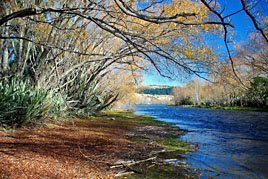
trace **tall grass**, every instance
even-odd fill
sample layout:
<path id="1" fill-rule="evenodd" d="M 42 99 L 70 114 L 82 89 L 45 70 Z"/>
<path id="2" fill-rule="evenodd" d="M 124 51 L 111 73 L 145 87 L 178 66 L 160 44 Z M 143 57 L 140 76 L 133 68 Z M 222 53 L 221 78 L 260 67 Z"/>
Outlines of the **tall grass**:
<path id="1" fill-rule="evenodd" d="M 47 116 L 48 116 L 52 113 L 60 112 L 62 108 L 63 104 L 63 100 L 57 95 L 53 94 L 53 92 L 49 91 L 30 85 L 30 83 L 16 79 L 14 79 L 7 81 L 0 81 L 0 125 L 4 127 L 20 127 L 26 125 L 39 124 L 43 122 Z"/>

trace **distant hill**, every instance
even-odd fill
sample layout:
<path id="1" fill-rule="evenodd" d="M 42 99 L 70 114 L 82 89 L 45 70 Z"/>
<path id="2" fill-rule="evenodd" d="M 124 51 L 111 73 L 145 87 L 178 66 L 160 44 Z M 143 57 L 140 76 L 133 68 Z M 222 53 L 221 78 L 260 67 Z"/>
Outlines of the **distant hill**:
<path id="1" fill-rule="evenodd" d="M 166 104 L 173 105 L 175 104 L 174 97 L 175 96 L 169 95 L 159 95 L 143 94 L 136 94 L 136 104 Z"/>
<path id="2" fill-rule="evenodd" d="M 144 86 L 140 88 L 139 93 L 142 94 L 158 95 L 170 95 L 172 93 L 173 87 L 164 85 L 152 85 L 148 86 Z"/>

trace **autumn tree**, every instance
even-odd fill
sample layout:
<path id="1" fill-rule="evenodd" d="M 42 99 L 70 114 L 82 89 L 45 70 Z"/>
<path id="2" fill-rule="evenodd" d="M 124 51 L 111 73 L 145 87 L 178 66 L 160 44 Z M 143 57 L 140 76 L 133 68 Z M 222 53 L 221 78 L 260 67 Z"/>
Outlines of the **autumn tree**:
<path id="1" fill-rule="evenodd" d="M 232 14 L 224 16 L 218 11 L 218 2 L 205 0 L 195 1 L 187 0 L 166 2 L 162 1 L 124 1 L 120 0 L 106 1 L 91 0 L 87 1 L 54 0 L 42 1 L 33 0 L 29 1 L 20 0 L 12 1 L 5 0 L 1 2 L 0 35 L 2 52 L 1 57 L 2 62 L 1 73 L 1 78 L 7 78 L 11 76 L 18 76 L 23 79 L 30 78 L 34 86 L 40 86 L 50 89 L 54 89 L 67 98 L 69 109 L 78 110 L 83 110 L 92 104 L 99 109 L 110 104 L 120 95 L 115 92 L 106 92 L 101 84 L 120 68 L 128 69 L 127 74 L 132 73 L 137 69 L 145 69 L 149 62 L 163 76 L 169 77 L 184 72 L 202 77 L 210 72 L 218 62 L 213 50 L 205 40 L 207 34 L 223 32 L 227 50 L 229 52 L 227 42 L 228 28 L 232 27 L 228 19 Z M 229 54 L 233 68 L 233 60 Z"/>

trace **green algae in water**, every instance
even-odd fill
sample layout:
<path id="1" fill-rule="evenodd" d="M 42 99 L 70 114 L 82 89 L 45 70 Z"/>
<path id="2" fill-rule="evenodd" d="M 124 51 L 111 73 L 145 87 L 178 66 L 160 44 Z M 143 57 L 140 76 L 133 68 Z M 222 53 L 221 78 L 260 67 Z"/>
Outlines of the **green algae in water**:
<path id="1" fill-rule="evenodd" d="M 183 178 L 187 179 L 191 179 L 198 178 L 200 174 L 196 174 L 192 172 L 189 172 L 187 168 L 184 166 L 176 166 L 172 164 L 162 164 L 158 165 L 146 164 L 139 164 L 141 165 L 136 165 L 131 167 L 133 170 L 138 172 L 140 173 L 135 173 L 131 175 L 126 176 L 121 178 L 133 179 L 137 179 L 141 178 L 146 179 L 176 179 L 180 178 L 183 179 Z"/>

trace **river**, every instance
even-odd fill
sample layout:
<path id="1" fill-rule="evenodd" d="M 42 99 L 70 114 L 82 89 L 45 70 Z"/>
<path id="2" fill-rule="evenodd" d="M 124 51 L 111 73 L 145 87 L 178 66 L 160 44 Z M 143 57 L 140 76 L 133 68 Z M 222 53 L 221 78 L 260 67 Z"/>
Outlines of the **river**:
<path id="1" fill-rule="evenodd" d="M 199 149 L 195 152 L 190 153 L 183 155 L 186 157 L 185 161 L 193 168 L 198 170 L 201 174 L 201 178 L 206 178 L 210 177 L 217 178 L 268 178 L 268 112 L 233 111 L 221 110 L 216 110 L 200 108 L 187 108 L 164 105 L 139 105 L 135 106 L 137 114 L 146 114 L 154 117 L 158 120 L 168 122 L 188 131 L 181 139 L 198 145 Z"/>

